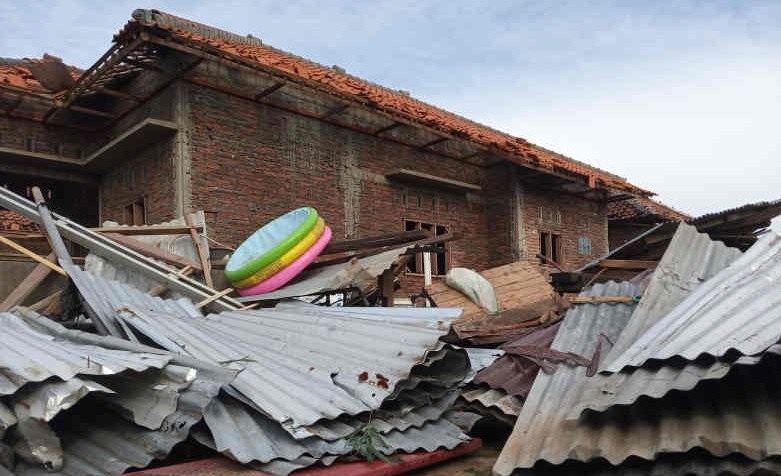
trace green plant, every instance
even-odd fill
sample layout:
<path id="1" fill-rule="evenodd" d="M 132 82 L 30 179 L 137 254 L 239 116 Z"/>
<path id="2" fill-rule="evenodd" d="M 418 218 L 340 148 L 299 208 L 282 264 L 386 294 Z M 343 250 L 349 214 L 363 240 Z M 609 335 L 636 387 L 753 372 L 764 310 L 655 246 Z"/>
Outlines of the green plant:
<path id="1" fill-rule="evenodd" d="M 382 453 L 381 448 L 387 448 L 387 445 L 383 442 L 377 429 L 369 424 L 347 437 L 347 444 L 352 448 L 353 452 L 359 455 L 369 462 L 371 462 L 379 459 L 386 462 L 390 461 L 388 457 Z"/>
<path id="2" fill-rule="evenodd" d="M 483 474 L 481 471 L 474 467 L 470 467 L 465 470 L 466 474 L 470 476 L 482 476 Z"/>

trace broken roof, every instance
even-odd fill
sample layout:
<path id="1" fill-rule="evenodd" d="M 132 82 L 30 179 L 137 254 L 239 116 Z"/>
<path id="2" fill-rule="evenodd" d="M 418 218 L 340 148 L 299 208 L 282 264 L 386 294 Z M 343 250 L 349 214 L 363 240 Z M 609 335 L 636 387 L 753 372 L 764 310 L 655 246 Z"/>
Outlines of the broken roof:
<path id="1" fill-rule="evenodd" d="M 692 217 L 671 207 L 652 199 L 641 197 L 634 197 L 626 200 L 610 202 L 608 205 L 608 216 L 609 220 L 641 220 L 653 223 L 672 221 L 683 221 L 690 220 Z"/>
<path id="2" fill-rule="evenodd" d="M 43 58 L 25 58 L 21 59 L 9 58 L 0 58 L 0 86 L 3 86 L 35 93 L 51 93 L 61 91 L 74 84 L 75 80 L 81 75 L 81 70 L 73 66 L 66 65 L 58 58 L 44 53 Z"/>
<path id="3" fill-rule="evenodd" d="M 67 104 L 87 90 L 104 69 L 119 68 L 115 73 L 121 76 L 140 71 L 141 67 L 129 65 L 117 66 L 122 62 L 119 47 L 137 46 L 136 41 L 163 41 L 168 45 L 208 55 L 219 60 L 223 59 L 274 75 L 335 97 L 359 103 L 371 110 L 381 112 L 400 122 L 426 128 L 448 138 L 462 139 L 486 149 L 503 159 L 528 167 L 581 179 L 592 188 L 603 187 L 638 195 L 651 195 L 652 193 L 630 183 L 621 177 L 538 146 L 523 139 L 496 130 L 413 98 L 408 93 L 390 89 L 348 74 L 344 70 L 325 66 L 264 44 L 260 39 L 249 36 L 242 36 L 175 16 L 161 11 L 140 9 L 133 12 L 132 19 L 114 38 L 115 44 L 95 65 L 79 76 L 75 70 L 72 75 L 79 78 L 56 105 Z M 56 92 L 42 86 L 35 72 L 21 66 L 7 67 L 5 78 L 12 89 L 34 93 Z M 0 71 L 0 87 L 4 77 Z"/>
<path id="4" fill-rule="evenodd" d="M 302 80 L 318 89 L 324 89 L 329 93 L 339 95 L 453 136 L 469 140 L 504 154 L 506 158 L 521 165 L 529 165 L 567 172 L 587 178 L 589 185 L 596 187 L 598 183 L 606 187 L 646 195 L 651 193 L 629 183 L 623 178 L 566 157 L 530 143 L 524 139 L 501 132 L 413 98 L 406 93 L 390 89 L 348 74 L 340 69 L 328 67 L 269 46 L 253 36 L 241 36 L 160 11 L 139 9 L 133 12 L 133 19 L 114 39 L 119 42 L 134 36 L 142 29 L 164 30 L 172 41 L 189 44 L 221 56 L 248 61 L 253 65 Z"/>

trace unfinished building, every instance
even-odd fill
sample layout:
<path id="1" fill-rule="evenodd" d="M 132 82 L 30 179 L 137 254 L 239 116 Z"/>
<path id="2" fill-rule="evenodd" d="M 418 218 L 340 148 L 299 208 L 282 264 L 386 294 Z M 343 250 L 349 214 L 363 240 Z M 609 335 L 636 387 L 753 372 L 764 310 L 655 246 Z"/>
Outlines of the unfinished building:
<path id="1" fill-rule="evenodd" d="M 133 225 L 165 221 L 193 210 L 204 210 L 212 237 L 234 246 L 263 223 L 301 204 L 315 206 L 339 237 L 353 238 L 414 229 L 460 236 L 431 258 L 432 275 L 442 275 L 453 265 L 484 269 L 518 260 L 542 261 L 573 269 L 594 259 L 608 250 L 608 203 L 652 195 L 622 178 L 411 98 L 407 92 L 388 89 L 347 74 L 340 67 L 326 67 L 265 45 L 260 39 L 230 33 L 154 10 L 136 10 L 130 22 L 116 34 L 109 50 L 86 72 L 69 67 L 52 56 L 37 60 L 3 60 L 0 66 L 0 166 L 4 185 L 23 194 L 32 184 L 44 187 L 59 207 L 58 211 L 90 226 L 107 219 Z M 411 262 L 408 270 L 413 284 L 422 271 L 421 263 Z"/>

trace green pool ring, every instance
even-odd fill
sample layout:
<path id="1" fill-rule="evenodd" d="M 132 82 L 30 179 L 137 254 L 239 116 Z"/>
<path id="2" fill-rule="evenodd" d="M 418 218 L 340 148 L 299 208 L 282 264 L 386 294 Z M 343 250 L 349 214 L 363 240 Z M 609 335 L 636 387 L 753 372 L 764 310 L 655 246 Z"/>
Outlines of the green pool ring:
<path id="1" fill-rule="evenodd" d="M 311 207 L 302 207 L 287 213 L 266 224 L 255 232 L 241 244 L 231 256 L 225 268 L 225 275 L 233 283 L 249 277 L 276 260 L 302 240 L 314 227 L 318 218 L 317 211 Z"/>

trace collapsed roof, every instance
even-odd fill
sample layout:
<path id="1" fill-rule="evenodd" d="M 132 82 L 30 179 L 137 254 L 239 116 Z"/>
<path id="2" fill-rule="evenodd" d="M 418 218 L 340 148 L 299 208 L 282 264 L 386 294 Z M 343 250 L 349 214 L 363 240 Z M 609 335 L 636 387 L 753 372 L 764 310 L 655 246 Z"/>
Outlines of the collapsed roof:
<path id="1" fill-rule="evenodd" d="M 33 94 L 50 102 L 36 108 L 29 105 L 24 117 L 54 124 L 69 123 L 94 129 L 108 126 L 178 79 L 205 85 L 200 63 L 214 62 L 252 71 L 272 80 L 267 86 L 247 95 L 247 99 L 259 101 L 285 86 L 286 90 L 299 88 L 323 94 L 330 99 L 323 111 L 294 111 L 316 118 L 399 142 L 399 134 L 403 128 L 426 131 L 417 135 L 423 143 L 408 144 L 444 155 L 455 151 L 453 157 L 467 160 L 484 153 L 548 174 L 577 179 L 589 189 L 603 188 L 630 194 L 647 196 L 653 194 L 620 177 L 415 99 L 405 92 L 389 89 L 348 74 L 341 68 L 327 67 L 266 45 L 259 38 L 238 35 L 156 10 L 135 10 L 131 20 L 114 38 L 114 44 L 96 63 L 82 74 L 72 69 L 73 85 L 62 74 L 54 78 L 36 70 L 38 63 L 46 64 L 49 69 L 68 69 L 50 57 L 0 67 L 0 106 L 7 102 L 9 114 L 18 108 L 23 93 Z M 147 69 L 160 75 L 159 84 L 139 96 L 119 90 Z M 181 54 L 193 60 L 170 69 L 160 65 L 160 59 L 171 53 Z M 114 111 L 102 110 L 96 95 L 117 103 L 127 103 Z M 348 108 L 362 110 L 362 114 L 354 113 L 355 117 L 338 119 Z M 7 96 L 3 89 L 11 90 L 18 95 Z M 208 87 L 236 87 L 215 84 Z M 377 113 L 385 119 L 378 123 Z"/>

